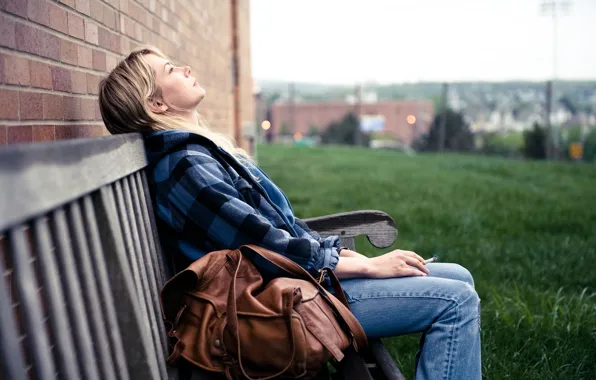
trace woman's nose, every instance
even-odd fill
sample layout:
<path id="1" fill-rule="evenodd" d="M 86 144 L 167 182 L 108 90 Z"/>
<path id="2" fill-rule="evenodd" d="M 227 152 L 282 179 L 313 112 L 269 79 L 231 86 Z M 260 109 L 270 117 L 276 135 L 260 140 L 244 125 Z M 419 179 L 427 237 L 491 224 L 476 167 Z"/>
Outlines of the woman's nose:
<path id="1" fill-rule="evenodd" d="M 191 67 L 189 66 L 184 66 L 184 73 L 186 77 L 189 77 L 191 72 Z"/>

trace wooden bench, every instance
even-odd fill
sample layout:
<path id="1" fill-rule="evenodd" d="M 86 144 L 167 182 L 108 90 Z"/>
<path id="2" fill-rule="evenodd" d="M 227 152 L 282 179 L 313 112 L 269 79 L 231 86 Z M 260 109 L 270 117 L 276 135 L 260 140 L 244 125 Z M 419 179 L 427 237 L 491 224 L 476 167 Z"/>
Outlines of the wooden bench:
<path id="1" fill-rule="evenodd" d="M 0 344 L 2 355 L 0 372 L 4 379 L 16 380 L 27 379 L 207 379 L 215 376 L 183 365 L 178 368 L 167 367 L 165 360 L 168 350 L 165 330 L 159 308 L 159 290 L 173 273 L 161 251 L 145 173 L 147 162 L 141 135 L 132 134 L 101 138 L 72 140 L 44 144 L 11 146 L 0 149 L 0 272 L 3 276 L 0 286 Z M 309 219 L 307 224 L 323 236 L 338 234 L 344 246 L 354 248 L 354 236 L 365 235 L 375 247 L 388 247 L 396 240 L 397 232 L 394 221 L 387 214 L 376 211 L 359 211 Z M 401 379 L 401 373 L 379 340 L 371 342 L 371 352 L 362 355 L 348 354 L 334 378 L 370 379 L 374 378 Z"/>

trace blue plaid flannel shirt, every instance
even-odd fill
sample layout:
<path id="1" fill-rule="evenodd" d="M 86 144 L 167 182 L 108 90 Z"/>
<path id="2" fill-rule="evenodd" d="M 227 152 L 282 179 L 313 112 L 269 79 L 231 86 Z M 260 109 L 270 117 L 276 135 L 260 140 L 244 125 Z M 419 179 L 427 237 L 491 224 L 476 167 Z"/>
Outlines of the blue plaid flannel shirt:
<path id="1" fill-rule="evenodd" d="M 174 256 L 175 270 L 181 270 L 193 261 L 212 251 L 224 249 L 235 249 L 244 244 L 256 244 L 286 256 L 314 275 L 321 268 L 327 266 L 334 269 L 339 259 L 338 250 L 340 243 L 338 236 L 322 238 L 295 215 L 287 197 L 257 166 L 247 162 L 242 163 L 205 137 L 185 131 L 161 131 L 145 134 L 145 144 L 150 165 L 148 176 L 152 198 L 157 217 L 160 239 L 165 250 Z M 253 257 L 252 261 L 267 279 L 281 275 L 280 270 L 259 257 Z M 250 173 L 260 178 L 258 183 Z"/>

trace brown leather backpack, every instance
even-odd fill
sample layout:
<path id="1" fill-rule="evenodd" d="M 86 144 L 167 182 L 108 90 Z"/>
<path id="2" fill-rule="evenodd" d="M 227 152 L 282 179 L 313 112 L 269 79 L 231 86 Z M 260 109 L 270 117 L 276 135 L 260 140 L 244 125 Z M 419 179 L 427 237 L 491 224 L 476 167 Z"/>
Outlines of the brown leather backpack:
<path id="1" fill-rule="evenodd" d="M 251 245 L 246 245 L 237 250 L 225 250 L 212 252 L 193 263 L 166 283 L 161 293 L 161 307 L 164 318 L 171 327 L 168 333 L 172 349 L 168 362 L 172 365 L 181 357 L 206 370 L 223 373 L 230 379 L 239 377 L 267 379 L 279 376 L 290 378 L 298 377 L 313 378 L 331 358 L 342 361 L 344 351 L 352 345 L 357 350 L 367 348 L 367 339 L 359 323 L 350 311 L 339 282 L 331 270 L 325 269 L 333 284 L 336 297 L 328 292 L 303 268 L 285 257 L 267 249 Z M 263 286 L 262 276 L 251 262 L 244 255 L 243 250 L 250 250 L 293 276 L 277 278 Z"/>

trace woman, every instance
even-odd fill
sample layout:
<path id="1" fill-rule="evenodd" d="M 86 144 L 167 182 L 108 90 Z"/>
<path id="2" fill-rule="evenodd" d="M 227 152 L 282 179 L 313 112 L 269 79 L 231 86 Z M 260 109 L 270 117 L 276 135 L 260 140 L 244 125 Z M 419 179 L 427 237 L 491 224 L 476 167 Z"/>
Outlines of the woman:
<path id="1" fill-rule="evenodd" d="M 209 252 L 221 249 L 233 249 L 243 244 L 258 244 L 288 257 L 312 273 L 325 266 L 331 267 L 340 279 L 349 301 L 351 309 L 369 337 L 383 337 L 422 332 L 421 346 L 417 356 L 416 379 L 481 379 L 479 299 L 470 273 L 460 265 L 439 263 L 426 264 L 415 252 L 395 250 L 378 257 L 368 258 L 354 251 L 340 248 L 337 235 L 323 239 L 296 217 L 286 196 L 228 137 L 210 131 L 195 110 L 206 94 L 188 66 L 176 66 L 155 47 L 143 47 L 135 50 L 101 82 L 99 98 L 102 117 L 111 134 L 144 132 L 150 162 L 149 179 L 159 225 L 159 235 L 166 251 L 172 253 L 177 271 Z M 273 267 L 255 257 L 254 263 L 267 278 L 277 275 Z"/>

